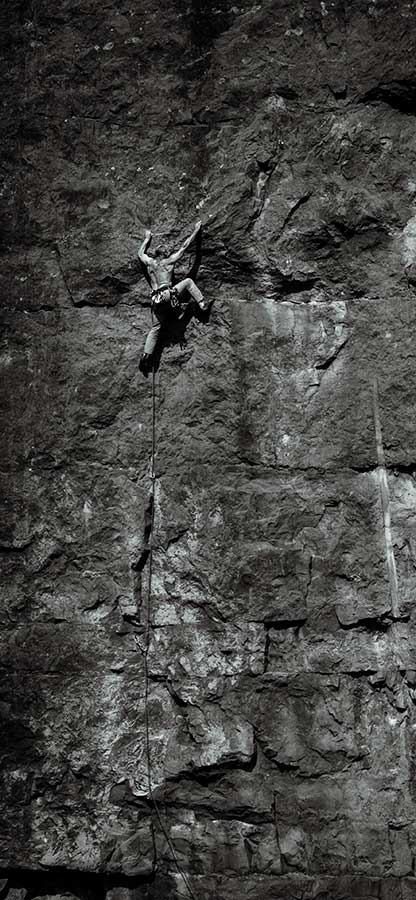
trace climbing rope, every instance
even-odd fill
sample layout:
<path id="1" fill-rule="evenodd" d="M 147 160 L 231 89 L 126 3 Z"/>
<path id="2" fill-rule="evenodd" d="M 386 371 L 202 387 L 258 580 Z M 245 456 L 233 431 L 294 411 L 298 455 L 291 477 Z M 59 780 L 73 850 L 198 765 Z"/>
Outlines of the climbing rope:
<path id="1" fill-rule="evenodd" d="M 160 827 L 171 853 L 176 868 L 192 900 L 197 900 L 187 877 L 182 869 L 178 860 L 174 845 L 163 822 L 159 807 L 152 788 L 152 770 L 150 732 L 149 702 L 149 682 L 148 659 L 150 644 L 150 626 L 152 591 L 153 559 L 153 532 L 154 520 L 155 486 L 156 414 L 155 379 L 155 372 L 153 367 L 152 372 L 152 438 L 151 461 L 151 480 L 149 544 L 147 592 L 145 611 L 145 640 L 144 663 L 145 685 L 145 730 L 147 775 L 148 793 Z M 156 846 L 154 840 L 154 850 L 156 859 Z"/>
<path id="2" fill-rule="evenodd" d="M 163 822 L 160 810 L 153 791 L 152 782 L 152 772 L 149 707 L 149 677 L 148 660 L 150 645 L 150 632 L 153 562 L 153 540 L 155 484 L 156 416 L 155 380 L 155 372 L 153 368 L 152 373 L 152 430 L 151 475 L 150 522 L 147 595 L 145 610 L 145 639 L 144 662 L 145 686 L 145 730 L 146 760 L 148 793 L 160 827 L 170 851 L 177 870 L 192 900 L 197 900 L 186 875 L 182 869 L 178 859 L 174 845 Z M 28 58 L 30 41 L 27 37 L 23 58 L 23 70 L 24 101 L 18 131 L 19 163 L 19 176 L 18 191 L 22 216 L 22 227 L 25 265 L 27 269 L 27 258 L 28 218 L 26 214 L 25 200 L 24 155 L 24 142 L 22 133 L 24 118 L 27 114 L 28 102 Z M 30 10 L 31 22 L 37 35 L 38 26 L 38 15 L 37 0 L 32 0 Z M 156 845 L 153 837 L 155 859 L 156 857 Z M 152 309 L 152 325 L 154 321 Z"/>

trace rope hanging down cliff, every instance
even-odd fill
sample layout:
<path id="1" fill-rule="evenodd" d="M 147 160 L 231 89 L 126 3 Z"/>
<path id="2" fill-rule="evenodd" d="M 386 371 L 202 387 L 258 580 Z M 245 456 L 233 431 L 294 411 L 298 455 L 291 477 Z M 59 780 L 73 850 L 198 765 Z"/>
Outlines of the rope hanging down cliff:
<path id="1" fill-rule="evenodd" d="M 146 757 L 148 792 L 161 830 L 164 836 L 179 874 L 183 881 L 191 900 L 197 900 L 187 877 L 181 867 L 177 857 L 175 848 L 162 819 L 158 804 L 154 795 L 152 784 L 152 769 L 150 736 L 149 699 L 149 684 L 148 661 L 150 642 L 150 626 L 152 591 L 153 559 L 153 533 L 154 519 L 155 485 L 156 416 L 155 373 L 153 369 L 152 378 L 152 438 L 151 461 L 151 490 L 149 508 L 150 506 L 148 573 L 147 592 L 145 614 L 145 639 L 144 662 L 145 684 L 145 725 Z"/>

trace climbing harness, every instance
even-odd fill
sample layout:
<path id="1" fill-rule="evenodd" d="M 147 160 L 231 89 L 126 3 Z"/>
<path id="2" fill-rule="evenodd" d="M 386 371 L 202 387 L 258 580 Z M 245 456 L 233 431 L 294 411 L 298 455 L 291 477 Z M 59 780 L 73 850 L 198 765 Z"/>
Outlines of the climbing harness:
<path id="1" fill-rule="evenodd" d="M 151 295 L 152 311 L 155 307 L 170 308 L 168 307 L 177 308 L 180 304 L 180 299 L 176 287 L 167 284 L 163 284 L 156 289 L 152 291 Z"/>
<path id="2" fill-rule="evenodd" d="M 174 845 L 163 822 L 159 807 L 152 788 L 152 766 L 150 737 L 149 696 L 149 682 L 148 659 L 150 644 L 150 624 L 152 593 L 153 555 L 153 532 L 154 520 L 155 486 L 156 415 L 155 384 L 155 372 L 153 368 L 152 373 L 152 434 L 151 467 L 150 475 L 151 481 L 151 490 L 148 507 L 150 519 L 149 524 L 149 545 L 147 591 L 145 610 L 145 639 L 144 662 L 145 684 L 145 730 L 147 775 L 148 793 L 160 827 L 171 853 L 175 865 L 192 900 L 197 900 L 187 877 L 182 869 L 178 860 Z M 155 859 L 156 857 L 156 845 L 153 837 Z"/>

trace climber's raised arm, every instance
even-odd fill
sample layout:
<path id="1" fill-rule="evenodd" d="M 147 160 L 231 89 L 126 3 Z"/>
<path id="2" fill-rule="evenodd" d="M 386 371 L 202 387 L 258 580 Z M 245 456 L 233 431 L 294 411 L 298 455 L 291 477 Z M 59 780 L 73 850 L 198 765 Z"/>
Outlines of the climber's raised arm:
<path id="1" fill-rule="evenodd" d="M 144 240 L 140 246 L 138 252 L 138 256 L 142 263 L 147 265 L 151 262 L 151 258 L 147 255 L 146 251 L 151 243 L 153 236 L 151 230 L 146 230 L 145 236 Z"/>
<path id="2" fill-rule="evenodd" d="M 185 240 L 182 246 L 177 251 L 173 253 L 169 256 L 168 261 L 170 264 L 174 264 L 182 257 L 185 252 L 195 239 L 202 226 L 201 221 L 198 221 L 193 232 L 189 238 Z"/>

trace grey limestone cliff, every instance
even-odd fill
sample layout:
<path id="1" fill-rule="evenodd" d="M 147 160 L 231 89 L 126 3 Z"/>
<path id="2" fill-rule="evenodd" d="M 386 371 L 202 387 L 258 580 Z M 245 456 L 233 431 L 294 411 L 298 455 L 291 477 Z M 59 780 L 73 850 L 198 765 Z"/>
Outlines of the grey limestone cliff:
<path id="1" fill-rule="evenodd" d="M 16 0 L 2 5 L 1 287 L 2 477 L 4 488 L 0 535 L 3 593 L 2 606 L 0 900 L 172 900 L 193 895 L 200 900 L 408 900 L 416 899 L 416 435 L 414 409 L 416 379 L 416 2 L 380 0 L 189 0 Z M 150 319 L 149 292 L 136 253 L 146 227 L 171 251 L 199 219 L 203 220 L 203 260 L 197 284 L 214 304 L 210 325 L 190 324 L 187 347 L 166 350 L 157 379 L 153 574 L 146 682 L 145 667 L 148 559 L 146 526 L 152 440 L 152 388 L 137 369 Z M 149 797 L 145 707 L 148 715 L 152 791 L 160 817 Z"/>

